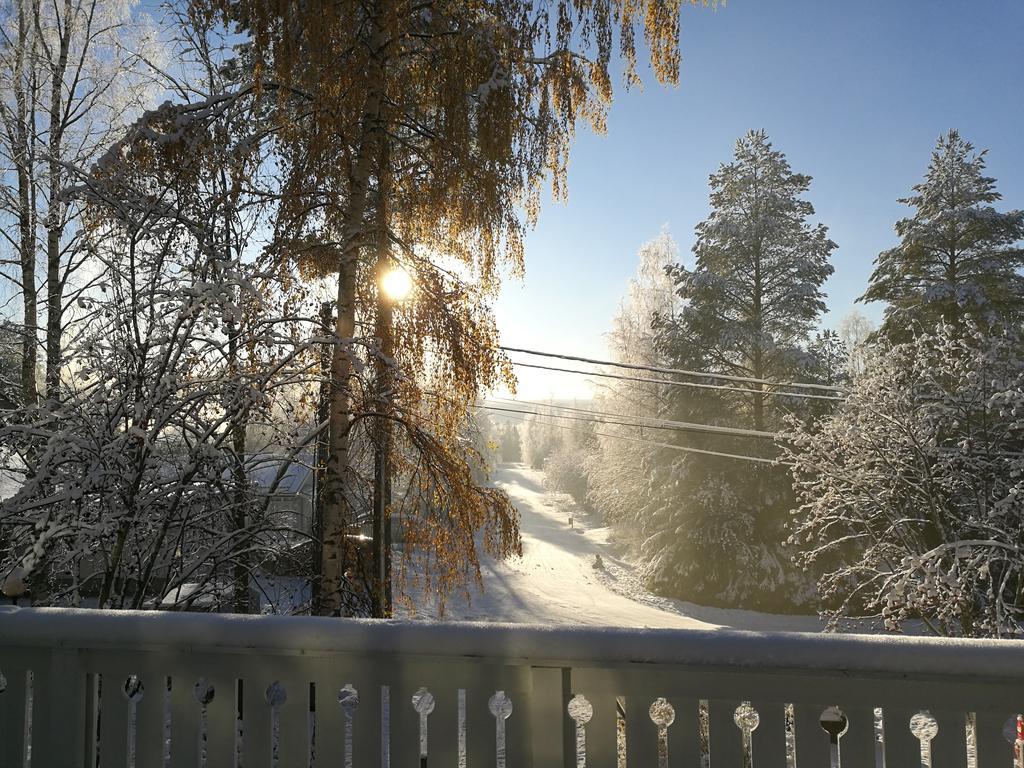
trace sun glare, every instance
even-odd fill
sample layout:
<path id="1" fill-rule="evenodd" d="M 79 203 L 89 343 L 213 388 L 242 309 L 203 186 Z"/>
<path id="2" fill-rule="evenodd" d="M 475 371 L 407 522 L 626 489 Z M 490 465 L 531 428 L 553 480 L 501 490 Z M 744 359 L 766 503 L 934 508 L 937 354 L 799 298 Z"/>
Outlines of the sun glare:
<path id="1" fill-rule="evenodd" d="M 384 275 L 381 280 L 381 287 L 385 295 L 393 301 L 402 301 L 408 296 L 412 289 L 412 280 L 408 272 L 399 267 L 391 270 Z"/>

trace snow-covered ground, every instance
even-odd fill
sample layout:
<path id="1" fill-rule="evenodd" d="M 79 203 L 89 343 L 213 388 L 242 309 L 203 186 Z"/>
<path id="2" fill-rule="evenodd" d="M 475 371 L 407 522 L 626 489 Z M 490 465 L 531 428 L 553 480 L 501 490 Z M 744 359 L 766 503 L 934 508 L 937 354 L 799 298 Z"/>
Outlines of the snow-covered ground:
<path id="1" fill-rule="evenodd" d="M 470 600 L 454 597 L 446 606 L 445 619 L 457 620 L 598 625 L 628 627 L 655 627 L 713 629 L 723 627 L 752 630 L 820 631 L 824 624 L 816 617 L 770 615 L 750 611 L 709 608 L 655 596 L 643 588 L 631 564 L 614 556 L 608 544 L 608 529 L 577 517 L 569 528 L 569 511 L 573 508 L 565 496 L 549 492 L 543 485 L 543 474 L 520 464 L 502 466 L 494 474 L 494 485 L 505 490 L 520 513 L 524 557 L 501 562 L 488 559 L 482 564 L 484 592 L 475 591 Z M 419 617 L 434 618 L 438 613 L 420 602 Z M 603 571 L 593 568 L 596 554 L 603 560 Z"/>
<path id="2" fill-rule="evenodd" d="M 13 472 L 0 465 L 0 501 L 14 495 L 21 486 L 21 477 Z"/>

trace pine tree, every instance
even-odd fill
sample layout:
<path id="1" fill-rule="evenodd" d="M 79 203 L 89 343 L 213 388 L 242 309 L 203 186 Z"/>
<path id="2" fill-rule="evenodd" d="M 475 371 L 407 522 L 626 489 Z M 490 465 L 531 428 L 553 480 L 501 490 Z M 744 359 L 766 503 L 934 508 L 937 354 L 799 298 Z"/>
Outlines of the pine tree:
<path id="1" fill-rule="evenodd" d="M 940 319 L 957 326 L 969 315 L 986 325 L 996 322 L 1019 322 L 1024 315 L 1024 278 L 1018 273 L 1024 266 L 1024 250 L 1018 244 L 1024 236 L 1024 211 L 998 212 L 992 205 L 1002 197 L 995 189 L 996 180 L 985 175 L 985 151 L 978 152 L 953 129 L 939 139 L 923 182 L 913 187 L 914 194 L 899 201 L 916 209 L 913 215 L 895 224 L 901 243 L 879 255 L 863 301 L 886 301 L 888 306 L 881 332 L 892 340 L 904 340 L 916 332 L 930 332 Z"/>
<path id="2" fill-rule="evenodd" d="M 677 266 L 672 271 L 684 309 L 674 318 L 658 318 L 660 348 L 674 366 L 766 380 L 802 379 L 828 362 L 815 359 L 831 345 L 812 342 L 811 333 L 825 307 L 822 285 L 833 270 L 828 258 L 835 247 L 823 225 L 809 222 L 814 206 L 802 197 L 809 187 L 811 177 L 793 172 L 783 154 L 773 149 L 764 131 L 753 131 L 737 141 L 734 159 L 710 177 L 712 214 L 697 227 L 694 269 Z M 704 603 L 786 610 L 807 598 L 783 548 L 786 519 L 794 500 L 786 468 L 768 463 L 778 454 L 770 439 L 685 435 L 676 439 L 685 447 L 753 457 L 763 462 L 664 450 L 655 470 L 643 547 L 652 587 Z M 803 401 L 782 395 L 761 384 L 744 384 L 741 391 L 671 388 L 667 414 L 682 421 L 724 424 L 767 432 L 779 429 L 786 414 L 802 406 Z"/>
<path id="3" fill-rule="evenodd" d="M 809 224 L 815 208 L 800 196 L 808 190 L 811 176 L 793 173 L 783 153 L 774 150 L 764 131 L 751 131 L 737 142 L 734 159 L 710 177 L 712 214 L 696 228 L 695 269 L 677 268 L 674 273 L 679 294 L 687 304 L 677 325 L 681 338 L 704 366 L 714 371 L 762 379 L 779 379 L 790 375 L 798 363 L 798 353 L 825 307 L 822 284 L 834 270 L 828 259 L 836 244 L 828 238 L 826 226 Z M 748 399 L 751 427 L 764 430 L 770 423 L 764 394 L 755 393 Z"/>

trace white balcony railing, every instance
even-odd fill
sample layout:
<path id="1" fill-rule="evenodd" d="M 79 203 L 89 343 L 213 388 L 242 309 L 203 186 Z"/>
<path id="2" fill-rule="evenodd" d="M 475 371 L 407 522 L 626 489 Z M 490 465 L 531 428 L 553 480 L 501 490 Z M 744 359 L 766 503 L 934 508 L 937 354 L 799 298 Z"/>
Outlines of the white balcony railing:
<path id="1" fill-rule="evenodd" d="M 1015 748 L 1003 731 L 1024 707 L 1024 642 L 666 630 L 579 629 L 483 624 L 409 623 L 297 618 L 0 608 L 0 764 L 3 768 L 192 767 L 373 768 L 556 768 L 664 768 L 744 768 L 807 768 L 1012 766 Z"/>

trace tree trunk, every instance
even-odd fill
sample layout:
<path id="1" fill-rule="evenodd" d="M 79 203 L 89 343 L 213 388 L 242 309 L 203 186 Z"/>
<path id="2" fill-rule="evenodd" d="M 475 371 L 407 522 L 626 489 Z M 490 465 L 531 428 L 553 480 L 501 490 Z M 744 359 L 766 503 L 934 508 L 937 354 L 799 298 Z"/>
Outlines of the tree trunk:
<path id="1" fill-rule="evenodd" d="M 351 475 L 349 451 L 351 422 L 353 413 L 351 378 L 353 374 L 351 340 L 355 335 L 356 289 L 359 260 L 364 238 L 365 218 L 370 181 L 381 132 L 380 123 L 384 67 L 379 62 L 367 75 L 372 79 L 362 121 L 361 134 L 350 183 L 350 199 L 346 214 L 338 269 L 337 310 L 335 325 L 335 344 L 332 354 L 329 423 L 329 445 L 323 504 L 323 542 L 321 559 L 320 610 L 321 615 L 343 615 L 347 610 L 345 605 L 346 571 L 353 565 L 347 535 L 354 520 L 349 500 L 348 485 Z M 373 51 L 380 52 L 384 33 L 378 22 L 375 27 Z"/>
<path id="2" fill-rule="evenodd" d="M 31 96 L 27 76 L 26 60 L 29 56 L 29 35 L 33 25 L 26 2 L 20 2 L 18 13 L 18 37 L 14 71 L 15 123 L 12 130 L 13 158 L 16 167 L 18 198 L 19 255 L 23 304 L 21 379 L 22 400 L 25 407 L 32 407 L 38 402 L 38 390 L 36 381 L 38 318 L 36 278 L 36 247 L 34 227 L 34 189 L 30 143 L 33 139 L 29 124 Z"/>
<path id="3" fill-rule="evenodd" d="M 325 469 L 329 458 L 330 438 L 329 428 L 322 428 L 317 437 L 315 464 L 315 485 L 313 503 L 312 537 L 313 541 L 311 591 L 312 614 L 320 614 L 321 584 L 320 573 L 321 567 L 324 535 L 323 516 Z M 317 413 L 317 425 L 325 425 L 330 419 L 332 348 L 324 345 L 321 355 L 320 364 L 322 380 Z M 334 303 L 324 301 L 321 306 L 321 323 L 323 337 L 330 337 L 334 323 Z"/>
<path id="4" fill-rule="evenodd" d="M 342 249 L 338 269 L 337 313 L 335 328 L 335 346 L 332 354 L 329 426 L 329 452 L 324 493 L 323 522 L 324 535 L 321 562 L 321 590 L 319 610 L 321 614 L 340 616 L 347 612 L 344 596 L 347 569 L 353 565 L 347 535 L 354 521 L 347 491 L 351 474 L 349 448 L 353 408 L 351 392 L 352 351 L 348 343 L 355 335 L 356 283 L 360 254 L 365 238 L 366 214 L 370 183 L 383 134 L 382 113 L 385 79 L 384 45 L 385 41 L 384 21 L 386 0 L 376 0 L 373 5 L 372 31 L 369 49 L 374 60 L 367 69 L 367 94 L 350 182 L 350 192 L 342 233 Z"/>
<path id="5" fill-rule="evenodd" d="M 63 11 L 59 53 L 51 74 L 49 111 L 49 140 L 48 153 L 49 194 L 46 226 L 47 230 L 47 312 L 46 335 L 46 397 L 54 401 L 58 400 L 62 360 L 63 277 L 61 273 L 61 238 L 64 230 L 63 215 L 64 205 L 60 202 L 63 180 L 63 171 L 60 163 L 65 125 L 63 112 L 64 108 L 63 91 L 74 17 L 74 10 L 70 0 L 65 0 Z"/>

